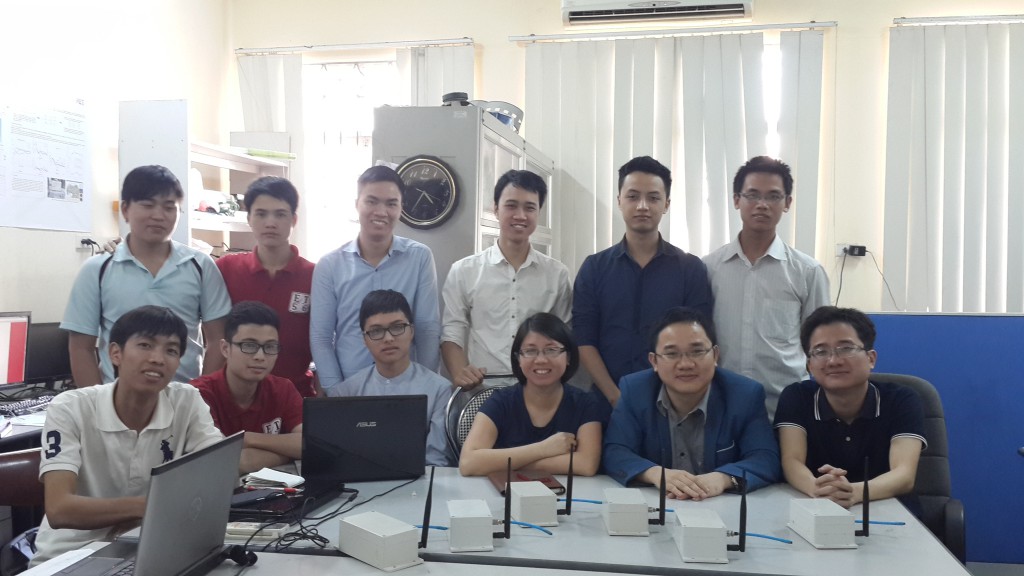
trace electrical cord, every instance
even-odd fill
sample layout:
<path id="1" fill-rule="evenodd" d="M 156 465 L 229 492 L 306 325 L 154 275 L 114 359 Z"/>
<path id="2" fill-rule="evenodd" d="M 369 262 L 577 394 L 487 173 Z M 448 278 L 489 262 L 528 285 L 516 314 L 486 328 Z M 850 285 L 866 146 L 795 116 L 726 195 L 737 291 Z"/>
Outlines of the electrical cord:
<path id="1" fill-rule="evenodd" d="M 871 524 L 884 525 L 899 526 L 903 526 L 907 524 L 902 521 L 883 521 L 871 520 L 867 523 Z M 863 520 L 857 519 L 854 523 L 863 524 Z"/>
<path id="2" fill-rule="evenodd" d="M 873 253 L 869 250 L 865 251 L 870 255 L 878 272 L 881 277 L 895 308 L 898 310 L 903 311 L 898 304 L 895 299 L 892 292 L 891 288 L 888 283 L 884 275 L 880 268 L 878 263 Z"/>
<path id="3" fill-rule="evenodd" d="M 787 539 L 763 534 L 746 532 L 744 536 L 750 537 L 754 537 L 777 541 L 782 543 L 789 544 L 793 544 L 792 540 Z M 739 536 L 739 532 L 729 530 L 726 534 L 728 536 Z"/>
<path id="4" fill-rule="evenodd" d="M 428 529 L 436 530 L 445 531 L 449 530 L 449 527 L 443 526 L 432 525 L 428 525 Z M 414 525 L 415 528 L 422 529 L 422 525 Z"/>
<path id="5" fill-rule="evenodd" d="M 594 504 L 604 504 L 604 502 L 599 500 L 588 499 L 576 498 L 572 498 L 572 502 L 576 502 Z M 564 498 L 558 498 L 557 501 L 560 502 L 564 502 L 567 500 Z"/>
<path id="6" fill-rule="evenodd" d="M 848 255 L 847 248 L 843 248 L 843 256 L 839 278 L 839 284 L 836 301 L 835 305 L 838 306 L 841 294 L 843 281 L 843 275 L 845 268 L 845 263 Z"/>
<path id="7" fill-rule="evenodd" d="M 537 525 L 520 521 L 510 520 L 510 524 L 517 525 L 538 530 L 548 535 L 553 535 L 553 533 L 545 528 Z"/>

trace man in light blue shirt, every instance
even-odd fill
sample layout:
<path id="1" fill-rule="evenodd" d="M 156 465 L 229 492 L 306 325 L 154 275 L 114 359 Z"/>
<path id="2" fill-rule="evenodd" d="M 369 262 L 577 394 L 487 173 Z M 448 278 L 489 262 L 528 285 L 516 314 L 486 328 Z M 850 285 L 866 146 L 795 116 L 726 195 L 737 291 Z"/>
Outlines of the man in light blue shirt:
<path id="1" fill-rule="evenodd" d="M 186 322 L 187 341 L 173 381 L 187 382 L 200 376 L 220 369 L 225 361 L 217 346 L 223 335 L 225 318 L 232 305 L 221 274 L 210 256 L 170 239 L 177 224 L 184 194 L 179 181 L 168 169 L 161 166 L 143 166 L 134 169 L 125 177 L 121 194 L 121 212 L 131 230 L 125 241 L 119 244 L 112 255 L 97 255 L 86 261 L 75 280 L 61 326 L 69 332 L 69 350 L 74 383 L 79 387 L 111 382 L 115 377 L 108 351 L 111 327 L 126 312 L 147 304 L 167 307 Z"/>
<path id="2" fill-rule="evenodd" d="M 439 348 L 441 327 L 435 264 L 430 249 L 421 243 L 394 235 L 393 230 L 400 216 L 403 183 L 395 171 L 385 166 L 375 166 L 366 170 L 359 178 L 356 204 L 360 225 L 358 237 L 322 257 L 314 269 L 311 298 L 310 343 L 321 386 L 328 389 L 373 363 L 373 359 L 363 342 L 363 336 L 359 321 L 359 312 L 362 301 L 372 290 L 389 289 L 400 291 L 415 312 L 412 322 L 417 327 L 413 344 L 413 360 L 430 370 L 438 371 L 440 357 Z"/>
<path id="3" fill-rule="evenodd" d="M 447 466 L 451 463 L 447 451 L 445 437 L 445 410 L 452 391 L 452 385 L 438 374 L 410 360 L 410 347 L 419 329 L 410 322 L 413 315 L 408 303 L 401 293 L 393 290 L 374 290 L 363 299 L 359 312 L 359 324 L 366 348 L 372 356 L 375 363 L 346 378 L 343 382 L 325 390 L 328 396 L 426 395 L 428 400 L 427 409 L 428 422 L 426 460 L 427 465 Z"/>

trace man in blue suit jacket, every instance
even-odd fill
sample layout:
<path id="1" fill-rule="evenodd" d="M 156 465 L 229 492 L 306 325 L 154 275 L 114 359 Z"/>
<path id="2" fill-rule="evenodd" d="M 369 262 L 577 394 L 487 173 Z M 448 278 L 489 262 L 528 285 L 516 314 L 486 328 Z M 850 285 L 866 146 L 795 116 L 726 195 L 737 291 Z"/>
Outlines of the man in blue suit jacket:
<path id="1" fill-rule="evenodd" d="M 780 481 L 781 473 L 779 448 L 767 417 L 764 388 L 756 381 L 717 367 L 718 349 L 713 325 L 697 310 L 675 307 L 667 312 L 652 333 L 651 369 L 624 376 L 620 382 L 621 398 L 613 412 L 604 441 L 603 464 L 607 473 L 624 485 L 632 481 L 660 485 L 661 466 L 666 467 L 666 493 L 673 498 L 702 500 L 738 488 L 745 473 L 748 491 Z"/>

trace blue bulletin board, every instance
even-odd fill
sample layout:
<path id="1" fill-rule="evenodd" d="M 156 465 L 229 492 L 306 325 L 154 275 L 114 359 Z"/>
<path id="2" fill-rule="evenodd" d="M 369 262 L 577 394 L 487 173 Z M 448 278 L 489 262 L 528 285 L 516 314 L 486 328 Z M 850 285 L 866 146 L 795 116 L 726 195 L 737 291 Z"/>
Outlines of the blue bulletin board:
<path id="1" fill-rule="evenodd" d="M 964 502 L 967 524 L 967 557 L 971 562 L 1024 563 L 1024 458 L 1016 452 L 1024 443 L 1024 316 L 940 314 L 870 314 L 879 332 L 875 346 L 878 353 L 877 372 L 912 374 L 930 381 L 942 397 L 948 431 L 953 495 Z"/>

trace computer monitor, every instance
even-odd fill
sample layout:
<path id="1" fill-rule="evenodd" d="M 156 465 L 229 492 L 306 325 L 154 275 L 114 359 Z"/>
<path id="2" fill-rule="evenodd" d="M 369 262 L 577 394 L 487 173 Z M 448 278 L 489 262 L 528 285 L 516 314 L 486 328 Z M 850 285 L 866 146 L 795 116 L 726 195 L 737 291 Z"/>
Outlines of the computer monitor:
<path id="1" fill-rule="evenodd" d="M 7 386 L 23 384 L 25 377 L 25 368 L 27 347 L 28 327 L 30 323 L 31 316 L 30 312 L 0 312 L 0 388 Z"/>
<path id="2" fill-rule="evenodd" d="M 68 345 L 69 336 L 67 331 L 60 329 L 59 323 L 30 323 L 28 334 L 27 357 L 25 372 L 25 383 L 40 383 L 51 385 L 57 382 L 62 382 L 71 378 L 71 366 Z"/>

